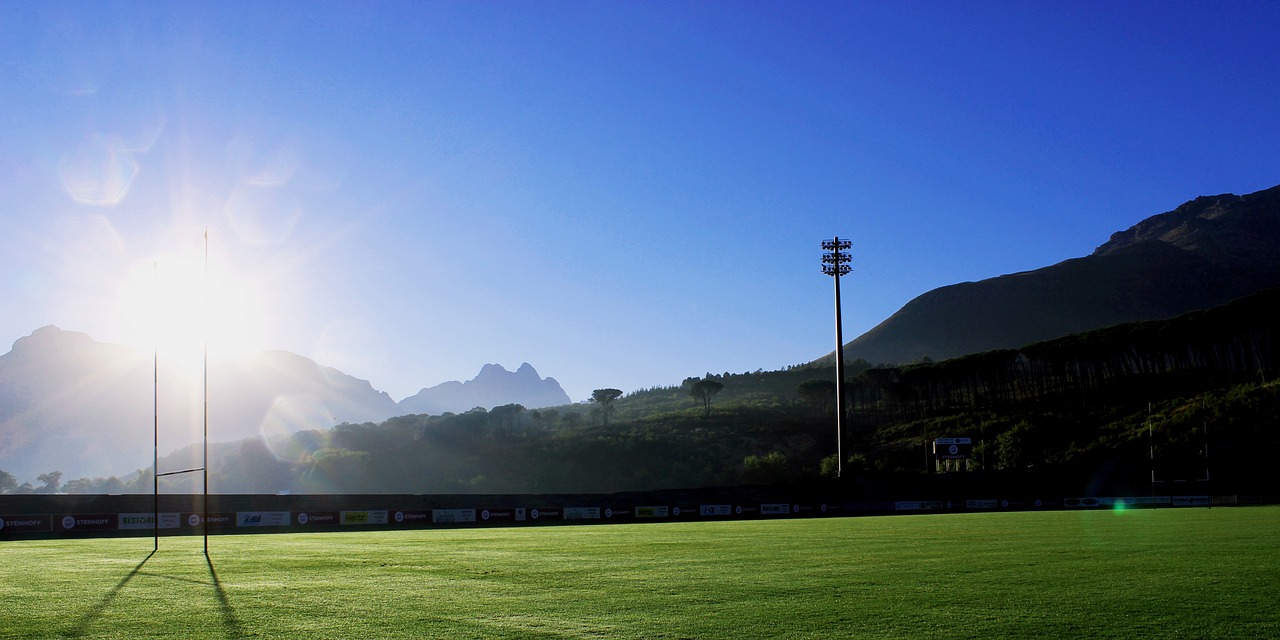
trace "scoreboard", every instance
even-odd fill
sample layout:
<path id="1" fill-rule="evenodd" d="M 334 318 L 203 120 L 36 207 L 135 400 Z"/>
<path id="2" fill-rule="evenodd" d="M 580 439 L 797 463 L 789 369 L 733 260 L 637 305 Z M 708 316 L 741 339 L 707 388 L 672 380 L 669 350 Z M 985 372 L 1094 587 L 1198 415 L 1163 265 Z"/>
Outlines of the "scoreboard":
<path id="1" fill-rule="evenodd" d="M 963 438 L 938 438 L 933 441 L 933 452 L 938 459 L 943 460 L 963 460 L 969 458 L 972 451 L 972 443 L 971 438 L 965 437 Z"/>

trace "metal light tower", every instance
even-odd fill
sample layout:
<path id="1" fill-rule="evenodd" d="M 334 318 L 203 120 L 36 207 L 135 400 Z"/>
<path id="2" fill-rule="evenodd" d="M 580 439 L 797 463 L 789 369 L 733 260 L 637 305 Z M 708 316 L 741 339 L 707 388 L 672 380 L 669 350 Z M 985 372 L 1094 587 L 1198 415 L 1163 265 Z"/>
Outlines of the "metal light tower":
<path id="1" fill-rule="evenodd" d="M 843 426 L 845 410 L 844 386 L 845 382 L 840 293 L 840 277 L 849 273 L 851 256 L 847 252 L 852 242 L 835 237 L 831 240 L 822 242 L 823 255 L 822 260 L 823 273 L 834 277 L 835 305 L 836 365 L 836 398 L 837 410 L 836 414 L 837 432 L 837 477 L 841 477 L 843 469 Z"/>

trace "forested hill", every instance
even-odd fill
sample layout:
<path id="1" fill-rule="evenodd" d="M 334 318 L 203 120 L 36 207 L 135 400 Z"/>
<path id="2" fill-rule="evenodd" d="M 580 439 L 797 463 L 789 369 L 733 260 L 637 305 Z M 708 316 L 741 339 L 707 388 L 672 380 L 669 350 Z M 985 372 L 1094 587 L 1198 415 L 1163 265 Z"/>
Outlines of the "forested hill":
<path id="1" fill-rule="evenodd" d="M 1279 489 L 1266 472 L 1266 458 L 1280 443 L 1280 291 L 1271 290 L 1220 307 L 1167 320 L 1128 324 L 1011 350 L 993 351 L 941 362 L 894 368 L 850 368 L 851 424 L 846 435 L 846 481 L 891 488 L 927 469 L 926 443 L 935 437 L 972 437 L 977 444 L 975 462 L 998 482 L 1022 483 L 1029 472 L 1077 491 L 1130 490 L 1150 480 L 1152 447 L 1158 452 L 1158 472 L 1179 479 L 1205 475 L 1205 446 L 1213 446 L 1215 491 L 1262 493 Z M 680 386 L 635 392 L 607 404 L 572 405 L 526 412 L 512 406 L 456 414 L 403 416 L 378 424 L 346 424 L 271 440 L 251 439 L 214 449 L 210 485 L 215 492 L 426 493 L 587 493 L 818 480 L 834 472 L 834 404 L 828 394 L 831 370 L 796 367 L 784 371 L 710 375 L 687 380 Z M 718 392 L 698 398 L 695 383 L 709 381 Z M 161 466 L 179 468 L 184 461 L 174 457 Z"/>
<path id="2" fill-rule="evenodd" d="M 943 287 L 917 297 L 879 325 L 845 345 L 845 358 L 903 365 L 926 358 L 938 360 L 995 349 L 1006 349 L 1121 323 L 1166 318 L 1193 310 L 1210 308 L 1267 288 L 1280 287 L 1280 190 L 1279 186 L 1242 196 L 1228 194 L 1195 198 L 1174 210 L 1151 217 L 1126 230 L 1114 234 L 1090 255 L 1035 270 Z"/>

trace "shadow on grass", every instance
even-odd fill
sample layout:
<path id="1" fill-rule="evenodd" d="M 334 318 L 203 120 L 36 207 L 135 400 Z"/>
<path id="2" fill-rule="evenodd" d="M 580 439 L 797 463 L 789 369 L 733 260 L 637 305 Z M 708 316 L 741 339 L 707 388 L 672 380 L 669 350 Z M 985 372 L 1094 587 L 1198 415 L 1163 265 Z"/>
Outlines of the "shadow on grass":
<path id="1" fill-rule="evenodd" d="M 129 582 L 140 573 L 142 568 L 146 563 L 156 552 L 153 550 L 100 600 L 77 620 L 76 624 L 63 635 L 73 638 L 83 637 L 90 626 L 95 622 Z"/>
<path id="2" fill-rule="evenodd" d="M 229 638 L 243 638 L 247 637 L 223 588 L 210 558 L 206 552 L 205 557 L 216 596 L 218 600 L 223 624 Z"/>
<path id="3" fill-rule="evenodd" d="M 206 553 L 205 558 L 212 582 L 169 576 L 141 571 L 144 566 L 155 554 L 154 549 L 78 620 L 75 625 L 63 633 L 64 637 L 75 638 L 84 637 L 92 625 L 97 621 L 125 587 L 138 575 L 198 584 L 211 584 L 214 589 L 214 594 L 218 602 L 223 627 L 228 638 L 238 639 L 248 637 L 239 621 L 215 570 L 210 557 Z"/>

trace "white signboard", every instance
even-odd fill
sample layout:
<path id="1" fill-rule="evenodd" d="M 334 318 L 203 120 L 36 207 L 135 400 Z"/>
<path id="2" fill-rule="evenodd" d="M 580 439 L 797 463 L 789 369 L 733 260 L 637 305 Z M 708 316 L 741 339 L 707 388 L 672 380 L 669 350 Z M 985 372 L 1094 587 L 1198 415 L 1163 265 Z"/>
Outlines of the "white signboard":
<path id="1" fill-rule="evenodd" d="M 162 529 L 175 529 L 180 527 L 180 513 L 159 513 L 159 526 L 155 527 L 155 513 L 120 513 L 119 518 L 119 530 Z"/>
<path id="2" fill-rule="evenodd" d="M 732 515 L 733 510 L 731 505 L 700 505 L 700 515 L 706 517 L 728 516 Z"/>
<path id="3" fill-rule="evenodd" d="M 475 508 L 470 509 L 436 509 L 432 510 L 432 518 L 434 523 L 455 523 L 476 522 L 477 514 Z"/>
<path id="4" fill-rule="evenodd" d="M 568 520 L 601 519 L 601 509 L 598 507 L 564 507 L 563 519 Z"/>
<path id="5" fill-rule="evenodd" d="M 291 512 L 285 511 L 257 511 L 253 512 L 237 512 L 236 517 L 236 526 L 241 527 L 276 526 L 288 526 L 291 522 Z"/>

